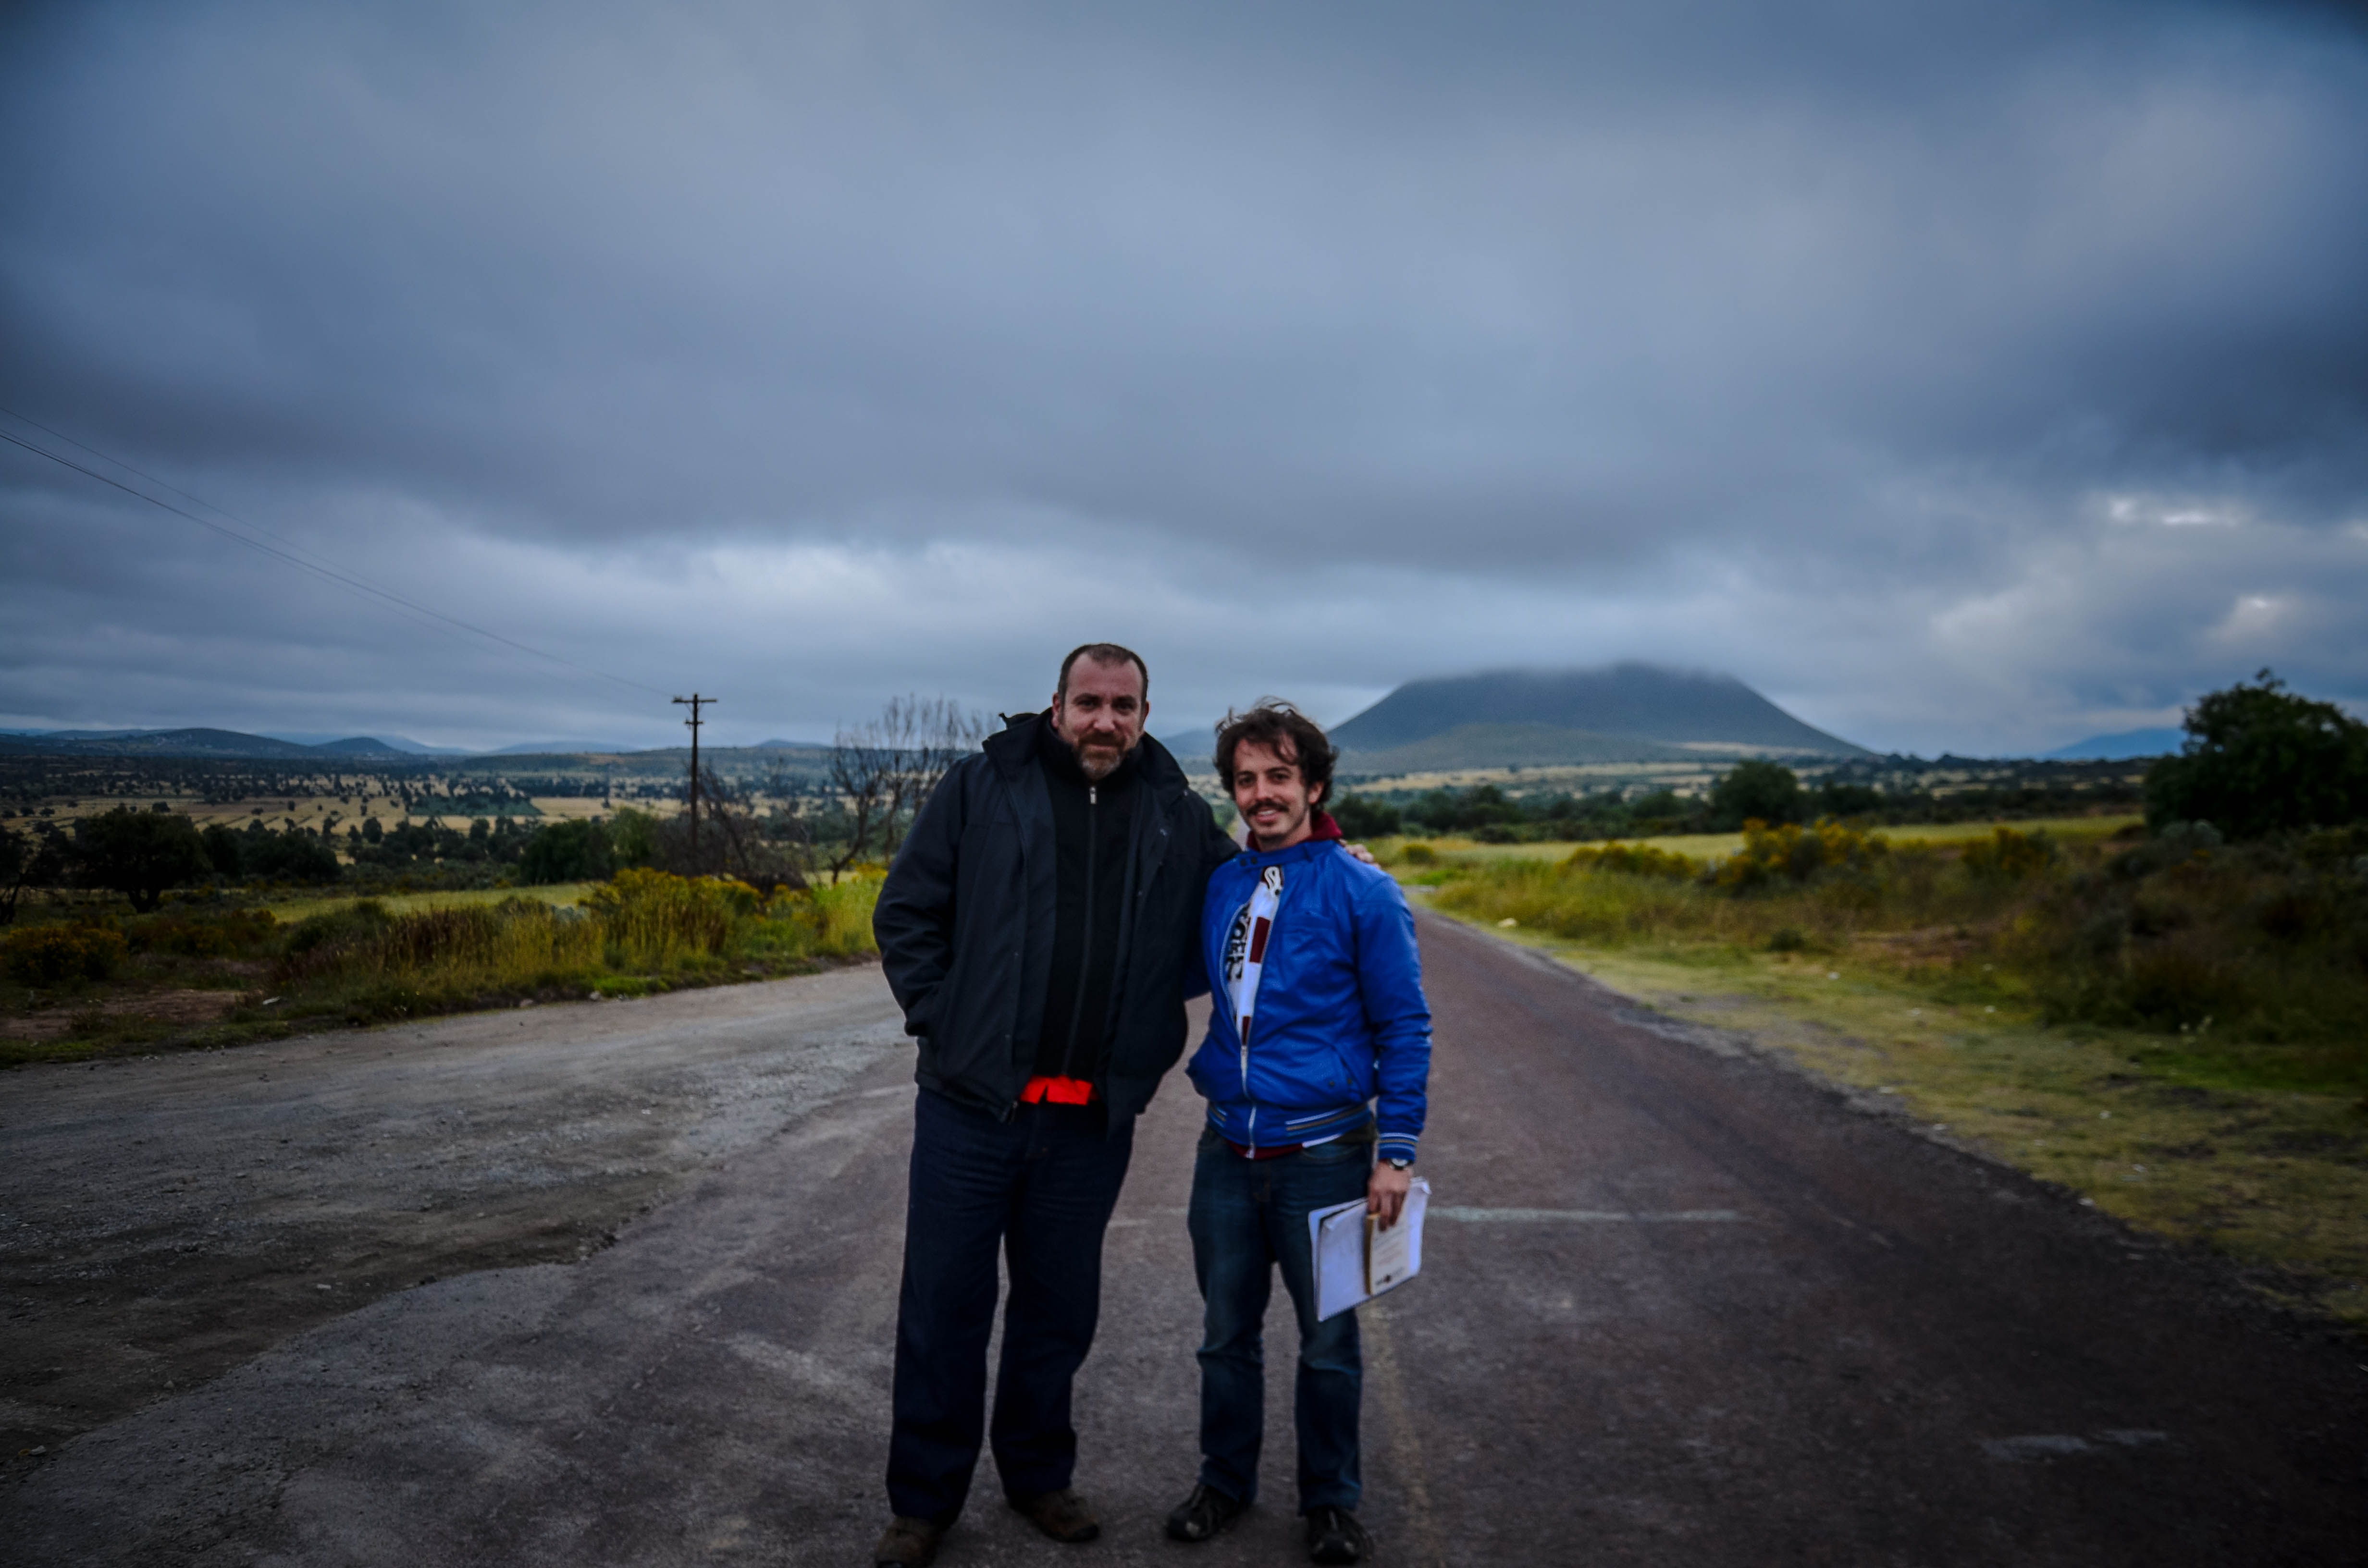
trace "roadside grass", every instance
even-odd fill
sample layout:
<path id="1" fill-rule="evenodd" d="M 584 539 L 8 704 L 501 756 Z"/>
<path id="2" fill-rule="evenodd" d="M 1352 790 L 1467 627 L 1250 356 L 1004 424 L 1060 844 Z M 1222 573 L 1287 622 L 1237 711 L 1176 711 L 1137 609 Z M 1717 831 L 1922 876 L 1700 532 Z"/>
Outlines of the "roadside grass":
<path id="1" fill-rule="evenodd" d="M 371 896 L 392 912 L 403 915 L 416 911 L 498 904 L 513 897 L 533 899 L 557 906 L 573 905 L 586 897 L 598 882 L 572 882 L 525 887 L 378 893 Z M 281 922 L 290 924 L 356 903 L 355 895 L 292 894 L 272 898 L 259 904 Z"/>
<path id="2" fill-rule="evenodd" d="M 742 882 L 632 870 L 608 882 L 513 892 L 493 899 L 424 894 L 400 908 L 396 900 L 314 901 L 301 919 L 281 922 L 267 910 L 175 906 L 147 917 L 19 927 L 0 937 L 9 973 L 0 989 L 0 1065 L 70 1060 L 149 1049 L 224 1046 L 334 1024 L 351 1026 L 534 1002 L 639 996 L 673 989 L 805 972 L 874 951 L 870 923 L 880 880 L 858 876 L 824 888 L 767 895 Z M 552 895 L 579 891 L 585 896 L 563 905 Z"/>
<path id="3" fill-rule="evenodd" d="M 1948 848 L 1990 837 L 2003 824 L 2026 835 L 2044 834 L 2065 845 L 2101 842 L 2140 827 L 2144 819 L 2132 813 L 1991 823 L 1918 824 L 1875 830 L 1895 845 L 1921 844 Z M 1511 858 L 1561 862 L 1576 849 L 1597 846 L 1603 841 L 1546 841 L 1500 845 L 1453 835 L 1406 835 L 1375 841 L 1374 851 L 1386 861 L 1399 847 L 1417 842 L 1427 845 L 1439 858 L 1454 864 Z M 1664 835 L 1621 841 L 1704 859 L 1730 856 L 1744 847 L 1744 834 L 1736 833 Z"/>
<path id="4" fill-rule="evenodd" d="M 1747 1033 L 1837 1084 L 1887 1098 L 1942 1135 L 2076 1191 L 2136 1227 L 2228 1256 L 2270 1294 L 2368 1329 L 2368 919 L 2367 846 L 2338 834 L 2294 845 L 2227 848 L 2195 838 L 2037 845 L 2015 830 L 1971 840 L 1952 846 L 1902 844 L 1793 877 L 1745 874 L 1805 853 L 1769 834 L 1717 868 L 1683 868 L 1597 845 L 1558 865 L 1514 851 L 1409 866 L 1399 845 L 1394 867 L 1443 913 L 1536 947 L 1675 1017 Z"/>

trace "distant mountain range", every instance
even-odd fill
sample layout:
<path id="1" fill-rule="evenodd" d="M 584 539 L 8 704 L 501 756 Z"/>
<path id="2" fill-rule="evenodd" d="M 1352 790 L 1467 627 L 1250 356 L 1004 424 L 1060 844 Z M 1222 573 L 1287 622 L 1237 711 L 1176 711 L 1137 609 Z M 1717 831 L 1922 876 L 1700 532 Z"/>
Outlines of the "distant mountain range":
<path id="1" fill-rule="evenodd" d="M 2180 751 L 2186 738 L 2184 731 L 2177 728 L 2149 728 L 2094 735 L 2041 755 L 2041 760 L 2124 760 L 2154 756 Z"/>
<path id="2" fill-rule="evenodd" d="M 264 733 L 262 738 L 281 741 L 314 748 L 330 747 L 371 741 L 399 753 L 427 756 L 463 756 L 478 755 L 465 748 L 430 745 L 399 735 L 391 734 L 370 737 L 341 737 L 334 733 L 318 732 L 303 733 L 272 732 Z"/>
<path id="3" fill-rule="evenodd" d="M 351 737 L 309 745 L 261 735 L 201 727 L 148 731 L 63 731 L 0 734 L 0 750 L 50 754 L 136 756 L 183 756 L 281 760 L 404 759 L 417 756 L 370 737 Z"/>
<path id="4" fill-rule="evenodd" d="M 1368 775 L 1474 768 L 1700 758 L 1707 755 L 1772 754 L 1838 758 L 1873 756 L 1863 748 L 1805 724 L 1733 676 L 1628 663 L 1593 669 L 1505 670 L 1409 682 L 1330 732 L 1349 770 Z"/>

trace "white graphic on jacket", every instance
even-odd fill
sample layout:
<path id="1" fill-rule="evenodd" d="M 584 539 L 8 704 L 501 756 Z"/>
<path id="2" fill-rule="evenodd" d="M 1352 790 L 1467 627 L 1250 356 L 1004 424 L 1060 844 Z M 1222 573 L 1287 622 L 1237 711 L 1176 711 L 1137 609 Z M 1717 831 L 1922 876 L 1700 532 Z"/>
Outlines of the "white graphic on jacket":
<path id="1" fill-rule="evenodd" d="M 1232 1005 L 1239 1047 L 1241 1081 L 1247 1095 L 1249 1079 L 1249 1045 L 1258 989 L 1283 883 L 1282 868 L 1269 865 L 1263 870 L 1248 902 L 1238 912 L 1228 931 L 1224 955 L 1227 995 Z"/>

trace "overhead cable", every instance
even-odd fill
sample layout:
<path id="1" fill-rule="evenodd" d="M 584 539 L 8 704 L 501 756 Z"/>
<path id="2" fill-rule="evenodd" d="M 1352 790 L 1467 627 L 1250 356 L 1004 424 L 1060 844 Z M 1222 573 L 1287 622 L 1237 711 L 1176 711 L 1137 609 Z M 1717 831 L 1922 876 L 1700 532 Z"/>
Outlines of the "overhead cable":
<path id="1" fill-rule="evenodd" d="M 313 574 L 350 591 L 371 597 L 412 620 L 422 615 L 439 624 L 431 630 L 464 631 L 507 648 L 609 682 L 658 697 L 668 695 L 661 689 L 598 670 L 447 614 L 336 567 L 308 558 L 304 547 L 245 520 L 97 449 L 2 406 L 0 413 L 75 447 L 239 524 L 234 528 L 183 508 L 64 456 L 1 430 L 0 438 L 292 566 Z M 244 528 L 281 542 L 284 549 L 250 536 Z"/>

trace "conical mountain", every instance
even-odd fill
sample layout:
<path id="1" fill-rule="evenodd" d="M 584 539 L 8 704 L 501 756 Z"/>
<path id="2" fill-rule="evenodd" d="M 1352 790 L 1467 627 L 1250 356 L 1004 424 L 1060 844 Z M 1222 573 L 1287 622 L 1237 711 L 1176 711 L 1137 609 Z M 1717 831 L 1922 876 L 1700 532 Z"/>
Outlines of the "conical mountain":
<path id="1" fill-rule="evenodd" d="M 1716 750 L 1842 757 L 1870 756 L 1863 748 L 1807 725 L 1732 676 L 1628 663 L 1590 669 L 1515 669 L 1410 681 L 1330 733 L 1360 771 L 1397 766 L 1411 768 L 1478 767 L 1695 756 Z"/>

